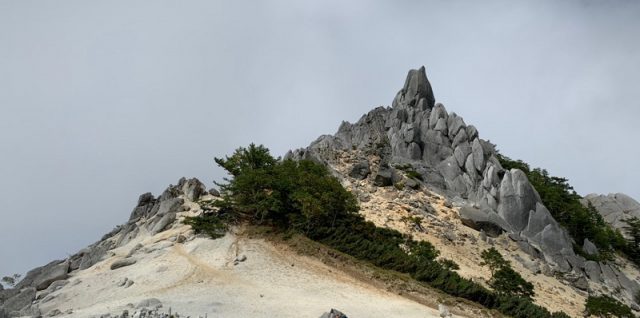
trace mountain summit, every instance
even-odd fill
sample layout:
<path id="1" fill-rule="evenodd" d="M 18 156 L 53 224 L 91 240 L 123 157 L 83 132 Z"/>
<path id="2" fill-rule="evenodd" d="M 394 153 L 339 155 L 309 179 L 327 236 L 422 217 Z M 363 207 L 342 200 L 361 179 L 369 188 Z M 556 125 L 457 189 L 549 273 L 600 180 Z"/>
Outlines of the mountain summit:
<path id="1" fill-rule="evenodd" d="M 441 193 L 462 207 L 460 214 L 465 223 L 479 230 L 497 234 L 505 232 L 521 236 L 524 248 L 542 258 L 558 272 L 569 272 L 572 268 L 570 264 L 576 256 L 573 251 L 569 236 L 556 222 L 542 203 L 538 194 L 521 170 L 506 170 L 500 165 L 494 145 L 480 138 L 478 131 L 474 126 L 466 124 L 463 118 L 454 113 L 448 113 L 442 103 L 435 103 L 433 91 L 425 73 L 425 67 L 419 69 L 409 71 L 404 87 L 398 92 L 390 108 L 378 108 L 365 115 L 355 124 L 343 123 L 335 136 L 322 136 L 305 149 L 298 150 L 288 156 L 298 158 L 311 158 L 331 166 L 336 153 L 355 150 L 367 154 L 372 153 L 380 156 L 381 162 L 374 174 L 374 179 L 384 185 L 392 185 L 400 180 L 398 167 L 409 167 L 419 175 L 420 182 L 432 189 Z"/>

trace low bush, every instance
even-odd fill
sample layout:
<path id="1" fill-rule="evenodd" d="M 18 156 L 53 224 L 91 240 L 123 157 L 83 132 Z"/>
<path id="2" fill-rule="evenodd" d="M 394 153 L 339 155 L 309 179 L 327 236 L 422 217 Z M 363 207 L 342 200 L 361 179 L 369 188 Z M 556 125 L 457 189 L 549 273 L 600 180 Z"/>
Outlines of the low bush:
<path id="1" fill-rule="evenodd" d="M 588 297 L 585 304 L 585 309 L 587 314 L 598 317 L 609 317 L 630 318 L 634 317 L 630 308 L 620 302 L 609 296 L 603 295 L 598 297 L 590 296 Z"/>

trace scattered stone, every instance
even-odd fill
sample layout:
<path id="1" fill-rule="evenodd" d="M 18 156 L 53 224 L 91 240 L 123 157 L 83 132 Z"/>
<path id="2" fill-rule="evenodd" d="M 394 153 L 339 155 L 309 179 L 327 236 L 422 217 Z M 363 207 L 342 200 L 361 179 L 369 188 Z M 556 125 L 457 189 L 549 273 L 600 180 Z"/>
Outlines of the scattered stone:
<path id="1" fill-rule="evenodd" d="M 128 280 L 125 285 L 124 287 L 127 288 L 133 285 L 134 283 L 134 281 L 132 280 Z"/>
<path id="2" fill-rule="evenodd" d="M 61 311 L 57 309 L 54 309 L 50 311 L 47 315 L 47 317 L 53 317 L 57 316 L 62 315 L 62 312 Z"/>
<path id="3" fill-rule="evenodd" d="M 212 188 L 208 190 L 208 193 L 213 196 L 216 197 L 220 197 L 220 193 L 217 189 L 213 188 Z"/>
<path id="4" fill-rule="evenodd" d="M 331 309 L 330 312 L 327 312 L 323 314 L 320 318 L 348 318 L 347 316 L 338 310 L 334 309 Z"/>
<path id="5" fill-rule="evenodd" d="M 148 298 L 150 299 L 145 299 L 140 302 L 136 305 L 136 308 L 150 308 L 157 309 L 162 307 L 162 303 L 159 299 L 155 298 Z"/>
<path id="6" fill-rule="evenodd" d="M 117 283 L 117 285 L 118 287 L 122 287 L 126 285 L 129 279 L 126 277 L 122 279 Z"/>
<path id="7" fill-rule="evenodd" d="M 118 260 L 111 264 L 110 269 L 113 270 L 124 267 L 132 265 L 136 263 L 137 261 L 136 259 L 130 258 L 126 258 L 124 259 Z"/>
<path id="8" fill-rule="evenodd" d="M 446 230 L 443 234 L 444 237 L 451 242 L 455 242 L 457 238 L 457 237 L 453 231 L 451 230 Z"/>
<path id="9" fill-rule="evenodd" d="M 238 265 L 241 261 L 242 262 L 246 261 L 247 258 L 246 255 L 242 255 L 238 257 L 234 260 L 234 265 Z"/>
<path id="10" fill-rule="evenodd" d="M 443 318 L 448 318 L 452 317 L 451 313 L 450 313 L 449 309 L 446 305 L 442 304 L 438 304 L 439 316 Z"/>
<path id="11" fill-rule="evenodd" d="M 176 243 L 182 244 L 183 243 L 188 239 L 183 235 L 181 234 L 176 237 Z"/>

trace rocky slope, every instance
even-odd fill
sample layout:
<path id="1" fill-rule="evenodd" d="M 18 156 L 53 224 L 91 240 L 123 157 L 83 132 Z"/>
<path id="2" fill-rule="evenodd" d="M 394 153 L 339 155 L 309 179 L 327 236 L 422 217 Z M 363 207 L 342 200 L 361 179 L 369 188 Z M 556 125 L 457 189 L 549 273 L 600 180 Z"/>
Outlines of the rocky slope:
<path id="1" fill-rule="evenodd" d="M 403 87 L 393 100 L 392 107 L 379 107 L 366 114 L 354 124 L 343 122 L 335 135 L 323 135 L 306 148 L 290 152 L 287 157 L 297 159 L 310 159 L 326 164 L 355 191 L 364 192 L 361 201 L 366 203 L 377 189 L 394 186 L 391 191 L 405 196 L 409 193 L 432 193 L 440 195 L 448 204 L 457 206 L 450 217 L 458 221 L 444 223 L 451 229 L 459 229 L 458 222 L 475 230 L 475 237 L 491 236 L 498 240 L 507 237 L 527 259 L 521 263 L 535 273 L 541 268 L 543 273 L 560 283 L 569 285 L 573 293 L 581 295 L 574 300 L 584 299 L 588 294 L 611 294 L 635 308 L 640 309 L 635 302 L 634 296 L 640 289 L 637 269 L 621 259 L 616 262 L 602 263 L 590 261 L 574 253 L 573 244 L 582 245 L 588 254 L 596 247 L 589 242 L 575 242 L 554 219 L 523 172 L 517 169 L 505 170 L 498 161 L 495 146 L 480 138 L 478 129 L 465 123 L 464 119 L 453 112 L 449 113 L 441 103 L 437 103 L 423 67 L 409 72 Z M 430 214 L 428 197 L 421 202 L 412 199 L 404 201 L 410 213 L 431 220 L 444 221 Z M 608 208 L 612 217 L 621 214 L 637 213 L 630 201 L 625 197 Z M 557 293 L 544 291 L 553 288 L 555 283 L 537 290 L 541 304 L 558 297 Z M 392 208 L 397 200 L 386 198 L 388 208 L 377 211 L 389 219 L 399 215 Z M 508 248 L 503 254 L 514 254 L 515 250 Z M 477 273 L 482 270 L 476 267 L 473 271 Z"/>
<path id="2" fill-rule="evenodd" d="M 329 309 L 336 307 L 353 317 L 439 317 L 439 311 L 357 279 L 337 268 L 326 265 L 316 259 L 302 256 L 259 239 L 253 239 L 232 232 L 222 238 L 214 240 L 194 235 L 190 227 L 179 222 L 183 217 L 197 215 L 207 209 L 205 202 L 215 199 L 197 179 L 182 180 L 175 186 L 171 186 L 157 198 L 148 193 L 141 196 L 127 223 L 117 227 L 96 243 L 65 260 L 52 262 L 29 272 L 16 288 L 0 291 L 0 317 L 166 317 L 170 314 L 186 317 L 320 317 L 341 317 L 338 311 Z"/>

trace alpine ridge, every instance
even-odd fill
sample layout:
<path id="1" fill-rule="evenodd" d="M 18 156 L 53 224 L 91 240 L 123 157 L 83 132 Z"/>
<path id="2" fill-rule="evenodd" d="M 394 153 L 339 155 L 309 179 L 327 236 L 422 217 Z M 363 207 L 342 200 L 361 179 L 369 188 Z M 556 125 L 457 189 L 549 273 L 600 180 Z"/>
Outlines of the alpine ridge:
<path id="1" fill-rule="evenodd" d="M 596 255 L 599 249 L 588 240 L 576 242 L 554 218 L 525 173 L 518 169 L 505 169 L 501 164 L 496 146 L 480 137 L 478 129 L 437 101 L 424 67 L 409 71 L 404 84 L 389 107 L 376 107 L 354 123 L 342 122 L 335 135 L 322 135 L 305 148 L 289 151 L 283 159 L 311 160 L 325 165 L 359 201 L 361 214 L 377 226 L 391 228 L 418 240 L 429 241 L 448 259 L 457 263 L 462 277 L 487 285 L 489 272 L 481 263 L 480 252 L 495 247 L 535 288 L 534 302 L 552 311 L 563 311 L 574 317 L 582 316 L 586 297 L 593 295 L 610 295 L 638 311 L 637 299 L 640 289 L 638 269 L 620 256 L 611 261 L 588 260 L 583 255 Z M 354 273 L 353 268 L 335 261 L 305 256 L 269 241 L 244 235 L 240 225 L 214 241 L 197 233 L 182 220 L 213 211 L 211 203 L 221 199 L 219 191 L 206 188 L 200 180 L 182 178 L 158 196 L 149 193 L 141 194 L 128 220 L 89 246 L 62 260 L 57 260 L 32 270 L 13 288 L 0 289 L 0 318 L 17 317 L 207 317 L 317 317 L 326 312 L 322 317 L 453 317 L 491 317 L 491 313 L 464 302 L 448 299 L 439 293 L 420 296 L 421 289 L 406 282 L 398 283 L 381 282 L 370 269 Z M 584 205 L 592 204 L 606 222 L 619 229 L 624 227 L 623 218 L 640 215 L 640 204 L 624 194 L 600 195 L 591 194 L 581 200 Z"/>

